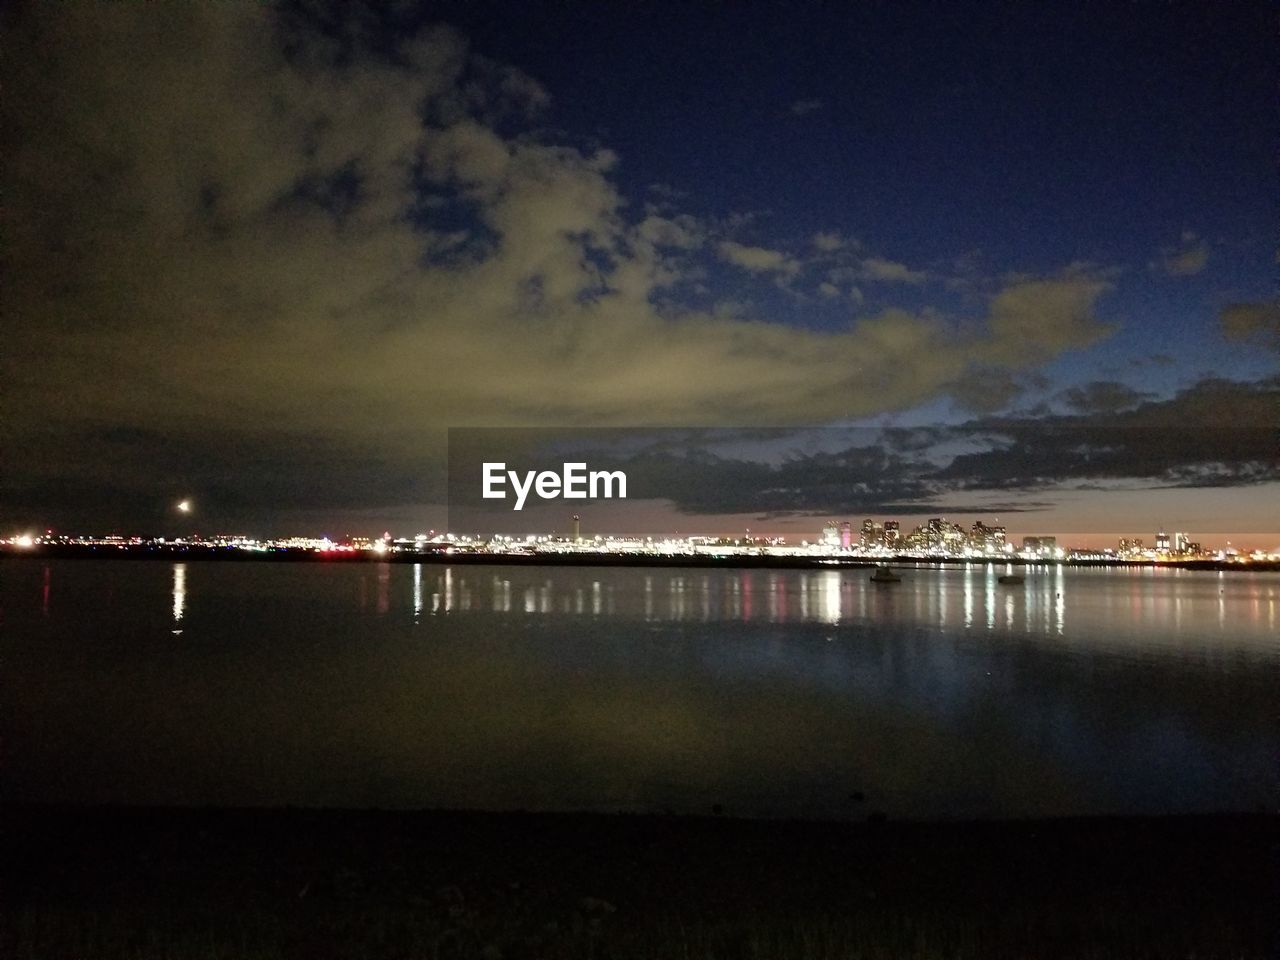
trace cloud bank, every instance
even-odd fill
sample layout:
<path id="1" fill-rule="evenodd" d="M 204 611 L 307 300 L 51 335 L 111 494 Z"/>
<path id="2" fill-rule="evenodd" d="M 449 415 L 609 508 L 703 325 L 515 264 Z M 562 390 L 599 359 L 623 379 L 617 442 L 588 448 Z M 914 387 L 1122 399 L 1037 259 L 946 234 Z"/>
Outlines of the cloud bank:
<path id="1" fill-rule="evenodd" d="M 669 498 L 678 510 L 693 515 L 829 516 L 1018 513 L 1052 507 L 1066 492 L 1086 489 L 1228 488 L 1280 483 L 1280 467 L 1275 458 L 1275 433 L 1280 402 L 1280 377 L 1256 383 L 1205 379 L 1161 400 L 1104 380 L 1065 391 L 1060 398 L 1066 410 L 976 417 L 959 423 L 920 427 L 666 431 L 656 434 L 632 430 L 580 442 L 573 456 L 626 470 L 632 497 Z M 460 449 L 459 493 L 469 493 L 481 459 L 520 446 L 520 437 L 478 437 L 475 441 L 487 454 Z M 543 444 L 570 439 L 551 431 Z"/>

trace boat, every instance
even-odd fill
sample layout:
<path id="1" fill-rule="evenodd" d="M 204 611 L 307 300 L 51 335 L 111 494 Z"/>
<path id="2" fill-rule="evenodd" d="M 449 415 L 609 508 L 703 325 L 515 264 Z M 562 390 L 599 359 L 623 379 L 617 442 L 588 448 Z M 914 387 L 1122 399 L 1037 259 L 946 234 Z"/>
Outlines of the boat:
<path id="1" fill-rule="evenodd" d="M 999 584 L 1016 585 L 1025 583 L 1025 578 L 1020 574 L 1005 574 L 998 577 Z"/>
<path id="2" fill-rule="evenodd" d="M 870 578 L 871 582 L 876 583 L 892 583 L 901 582 L 901 577 L 890 568 L 881 566 L 876 568 Z"/>

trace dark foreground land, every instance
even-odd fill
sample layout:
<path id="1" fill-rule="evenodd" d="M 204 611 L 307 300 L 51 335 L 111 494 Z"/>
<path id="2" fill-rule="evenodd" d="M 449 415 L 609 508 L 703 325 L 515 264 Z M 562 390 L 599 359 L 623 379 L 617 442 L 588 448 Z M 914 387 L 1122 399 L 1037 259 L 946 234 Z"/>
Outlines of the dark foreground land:
<path id="1" fill-rule="evenodd" d="M 1250 816 L 958 824 L 833 824 L 597 815 L 11 808 L 4 809 L 0 855 L 0 956 L 8 958 L 531 958 L 719 958 L 1262 957 L 1274 955 L 1278 817 Z"/>

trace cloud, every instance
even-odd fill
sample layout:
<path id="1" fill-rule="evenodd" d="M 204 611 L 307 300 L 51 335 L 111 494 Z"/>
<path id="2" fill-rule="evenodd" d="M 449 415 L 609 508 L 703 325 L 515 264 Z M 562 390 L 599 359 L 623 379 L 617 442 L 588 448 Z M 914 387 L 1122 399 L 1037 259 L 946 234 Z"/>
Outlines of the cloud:
<path id="1" fill-rule="evenodd" d="M 1244 302 L 1231 304 L 1223 308 L 1219 318 L 1223 333 L 1228 339 L 1238 341 L 1255 341 L 1280 351 L 1280 300 L 1263 302 Z"/>
<path id="2" fill-rule="evenodd" d="M 1208 248 L 1202 246 L 1195 249 L 1185 251 L 1169 258 L 1165 262 L 1165 268 L 1171 275 L 1180 276 L 1186 276 L 1198 274 L 1204 269 L 1208 261 Z"/>
<path id="3" fill-rule="evenodd" d="M 902 263 L 879 257 L 870 257 L 862 260 L 857 268 L 858 278 L 862 280 L 912 284 L 923 284 L 929 278 L 926 272 L 912 269 Z"/>
<path id="4" fill-rule="evenodd" d="M 1191 276 L 1202 272 L 1208 263 L 1210 253 L 1208 245 L 1193 231 L 1184 231 L 1177 246 L 1164 248 L 1158 261 L 1152 265 L 1172 276 Z"/>
<path id="5" fill-rule="evenodd" d="M 989 417 L 968 423 L 957 431 L 971 437 L 989 437 L 998 441 L 986 451 L 961 454 L 935 476 L 938 481 L 964 489 L 1039 489 L 1068 482 L 1138 480 L 1152 486 L 1225 487 L 1280 481 L 1280 465 L 1274 461 L 1274 437 L 1280 405 L 1280 378 L 1274 377 L 1251 383 L 1207 378 L 1162 401 L 1146 400 L 1129 409 L 1091 409 L 1086 412 L 1038 417 Z M 1082 390 L 1085 397 L 1114 393 L 1111 384 Z"/>
<path id="6" fill-rule="evenodd" d="M 638 236 L 655 247 L 673 247 L 685 250 L 695 249 L 703 244 L 706 238 L 704 228 L 692 217 L 683 215 L 672 218 L 650 215 L 643 220 L 636 228 Z"/>
<path id="7" fill-rule="evenodd" d="M 1096 381 L 1083 386 L 1073 387 L 1061 393 L 1061 399 L 1070 410 L 1086 414 L 1099 414 L 1114 413 L 1135 407 L 1142 402 L 1153 399 L 1153 394 L 1139 391 L 1125 384 L 1114 381 Z"/>
<path id="8" fill-rule="evenodd" d="M 993 497 L 1001 498 L 1000 513 L 1049 508 L 1062 493 L 1085 486 L 1131 489 L 1203 487 L 1228 488 L 1280 482 L 1280 465 L 1274 458 L 1274 437 L 1280 409 L 1280 377 L 1251 382 L 1205 379 L 1164 400 L 1135 399 L 1120 385 L 1104 381 L 1079 387 L 1085 410 L 1062 414 L 983 416 L 957 423 L 905 428 L 829 428 L 825 430 L 703 431 L 654 435 L 628 459 L 608 458 L 624 467 L 637 495 L 670 498 L 678 509 L 691 514 L 848 515 L 994 512 Z M 1006 400 L 1017 394 L 1019 385 L 1000 372 L 978 371 L 964 374 L 953 389 L 960 392 L 975 386 L 978 399 Z M 750 442 L 759 455 L 725 454 Z"/>
<path id="9" fill-rule="evenodd" d="M 824 100 L 813 98 L 815 99 L 800 99 L 792 102 L 789 109 L 792 114 L 798 116 L 802 116 L 819 110 L 823 108 L 824 104 Z"/>
<path id="10" fill-rule="evenodd" d="M 958 408 L 970 413 L 990 413 L 1004 409 L 1025 391 L 1025 386 L 1008 370 L 977 367 L 964 374 L 951 385 L 950 393 Z"/>
<path id="11" fill-rule="evenodd" d="M 248 523 L 304 497 L 309 504 L 408 504 L 432 496 L 447 427 L 471 424 L 810 423 L 903 409 L 945 393 L 973 365 L 1019 371 L 1108 335 L 1093 312 L 1108 283 L 1080 272 L 1011 281 L 970 316 L 888 309 L 837 330 L 819 331 L 704 308 L 675 295 L 718 255 L 746 271 L 775 278 L 796 276 L 800 262 L 776 248 L 707 242 L 699 221 L 676 210 L 635 215 L 618 186 L 614 153 L 556 142 L 521 123 L 549 97 L 534 81 L 475 55 L 464 36 L 432 27 L 411 36 L 370 35 L 368 24 L 314 26 L 304 18 L 249 4 L 57 5 L 26 7 L 10 24 L 10 42 L 26 54 L 12 63 L 0 111 L 0 176 L 5 184 L 5 348 L 0 354 L 5 400 L 0 447 L 25 453 L 0 479 L 0 509 L 25 518 L 53 503 L 78 504 L 91 517 L 149 518 L 145 505 L 174 483 L 198 494 L 208 510 L 218 501 L 239 504 Z"/>
<path id="12" fill-rule="evenodd" d="M 1177 361 L 1175 357 L 1166 353 L 1158 353 L 1145 357 L 1140 357 L 1130 358 L 1128 362 L 1130 367 L 1137 368 L 1142 368 L 1147 366 L 1166 367 L 1171 367 L 1176 365 Z"/>
<path id="13" fill-rule="evenodd" d="M 673 203 L 685 199 L 688 195 L 687 191 L 680 190 L 668 184 L 655 182 L 648 185 L 646 189 L 661 201 L 665 203 Z"/>
<path id="14" fill-rule="evenodd" d="M 852 283 L 858 276 L 857 271 L 849 267 L 836 267 L 827 271 L 826 278 L 819 286 L 819 292 L 828 297 L 838 296 L 842 291 L 855 304 L 859 305 L 863 303 L 864 297 L 862 291 Z"/>
<path id="15" fill-rule="evenodd" d="M 846 245 L 844 240 L 837 232 L 821 231 L 814 234 L 812 238 L 812 243 L 815 249 L 824 253 L 831 253 L 841 250 Z"/>
<path id="16" fill-rule="evenodd" d="M 1090 272 L 1070 267 L 1055 278 L 1025 278 L 1012 281 L 996 293 L 990 300 L 988 327 L 992 336 L 981 352 L 988 365 L 1015 367 L 1043 361 L 1063 351 L 1093 343 L 1110 334 L 1113 329 L 1099 322 L 1094 315 L 1094 306 L 1099 298 L 1111 288 L 1110 281 Z"/>
<path id="17" fill-rule="evenodd" d="M 817 515 L 979 513 L 1009 513 L 1053 507 L 1060 494 L 1086 486 L 1132 489 L 1195 487 L 1228 488 L 1280 482 L 1280 468 L 1273 456 L 1280 377 L 1255 383 L 1206 379 L 1165 400 L 1145 400 L 1126 410 L 1095 408 L 1085 412 L 988 416 L 924 427 L 659 431 L 622 431 L 628 442 L 597 445 L 609 453 L 577 452 L 578 459 L 605 459 L 625 470 L 634 496 L 670 499 L 678 510 L 692 514 Z M 1113 383 L 1081 386 L 1083 397 L 1114 394 Z M 999 395 L 1003 378 L 994 373 L 986 386 Z M 504 439 L 498 449 L 511 449 L 516 443 Z M 1237 420 L 1233 411 L 1243 411 L 1247 419 Z M 728 453 L 748 447 L 755 453 Z"/>
<path id="18" fill-rule="evenodd" d="M 717 247 L 720 259 L 753 273 L 774 273 L 790 276 L 796 275 L 800 269 L 799 262 L 783 252 L 758 246 L 749 246 L 730 241 L 723 241 Z"/>

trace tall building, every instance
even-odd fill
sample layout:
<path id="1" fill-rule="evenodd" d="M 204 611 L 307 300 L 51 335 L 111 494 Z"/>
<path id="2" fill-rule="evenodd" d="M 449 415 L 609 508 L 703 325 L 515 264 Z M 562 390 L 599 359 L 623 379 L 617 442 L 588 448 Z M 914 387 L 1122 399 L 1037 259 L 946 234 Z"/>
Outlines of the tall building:
<path id="1" fill-rule="evenodd" d="M 960 526 L 940 517 L 928 519 L 925 525 L 917 527 L 908 538 L 908 544 L 914 548 L 936 553 L 957 554 L 962 553 L 968 537 Z"/>
<path id="2" fill-rule="evenodd" d="M 884 542 L 887 547 L 894 547 L 898 545 L 900 538 L 900 523 L 896 520 L 888 520 L 884 522 L 883 533 Z"/>
<path id="3" fill-rule="evenodd" d="M 1056 536 L 1025 536 L 1022 542 L 1022 552 L 1039 557 L 1050 558 L 1055 556 L 1057 548 Z"/>
<path id="4" fill-rule="evenodd" d="M 1119 542 L 1119 553 L 1122 555 L 1133 555 L 1142 554 L 1144 547 L 1144 542 L 1142 538 L 1121 538 Z"/>
<path id="5" fill-rule="evenodd" d="M 840 532 L 838 524 L 834 521 L 830 521 L 822 527 L 821 536 L 821 544 L 826 547 L 833 548 L 838 548 L 840 545 Z"/>
<path id="6" fill-rule="evenodd" d="M 865 519 L 862 524 L 860 542 L 863 549 L 867 549 L 883 545 L 884 541 L 884 525 L 871 519 Z"/>
<path id="7" fill-rule="evenodd" d="M 852 547 L 852 529 L 850 521 L 843 521 L 840 525 L 840 544 L 841 548 L 847 550 Z"/>
<path id="8" fill-rule="evenodd" d="M 985 553 L 996 554 L 1003 552 L 1006 541 L 1006 530 L 1004 526 L 998 525 L 988 525 L 981 521 L 975 521 L 972 526 L 969 537 L 970 546 Z"/>
<path id="9" fill-rule="evenodd" d="M 1190 543 L 1189 535 L 1184 532 L 1175 532 L 1173 540 L 1173 549 L 1176 554 L 1184 554 L 1189 552 L 1188 547 Z"/>
<path id="10" fill-rule="evenodd" d="M 581 541 L 580 519 L 580 515 L 573 515 L 571 523 L 571 540 L 576 543 Z"/>

